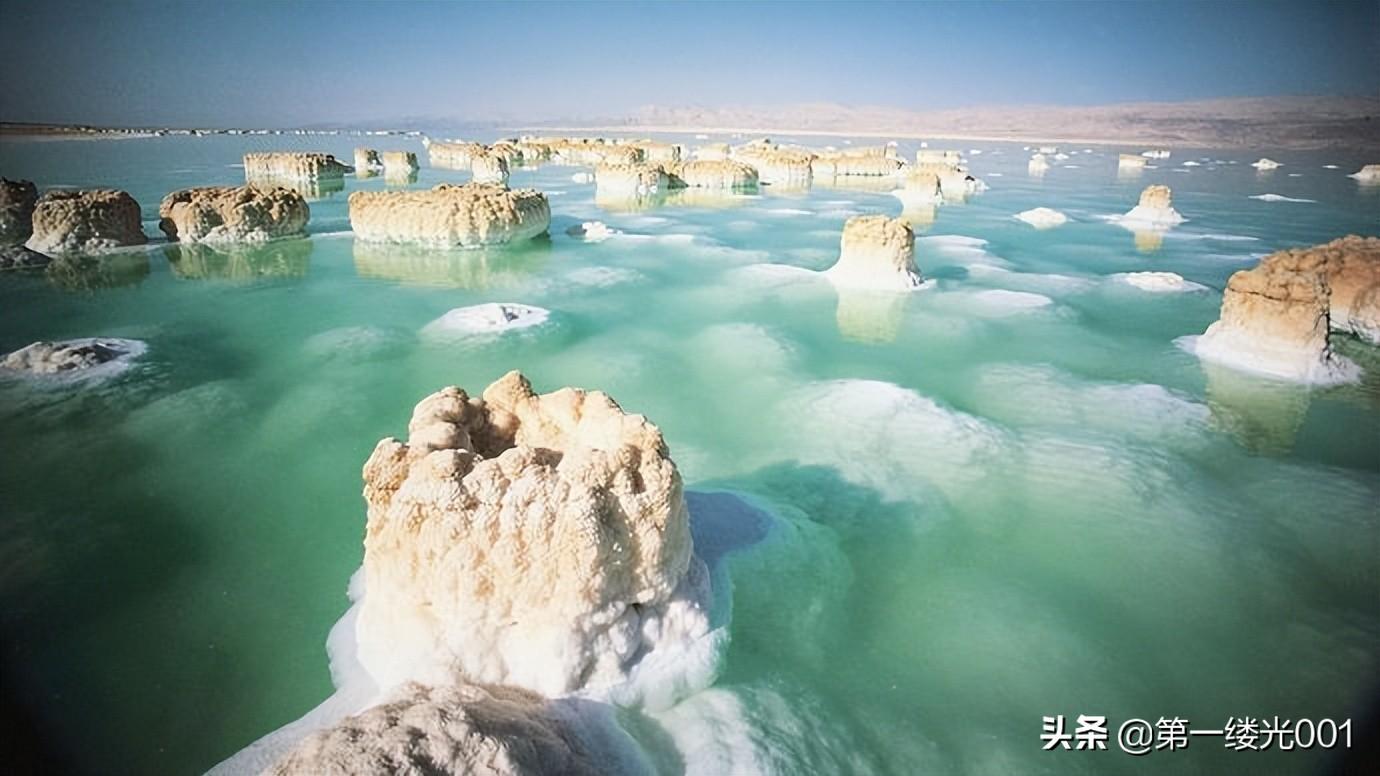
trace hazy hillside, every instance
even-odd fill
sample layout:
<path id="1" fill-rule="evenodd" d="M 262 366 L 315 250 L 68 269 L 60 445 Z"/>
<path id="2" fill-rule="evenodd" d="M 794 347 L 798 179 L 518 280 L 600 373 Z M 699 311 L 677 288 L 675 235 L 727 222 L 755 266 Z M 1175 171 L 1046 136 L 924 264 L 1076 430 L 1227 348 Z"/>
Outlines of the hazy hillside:
<path id="1" fill-rule="evenodd" d="M 1380 100 L 1380 96 L 1357 98 L 1319 97 L 1248 98 L 1172 103 L 1136 103 L 1087 107 L 981 107 L 935 111 L 913 111 L 882 107 L 854 107 L 825 103 L 751 108 L 646 107 L 616 124 L 648 128 L 711 129 L 913 135 L 955 135 L 1013 139 L 1088 140 L 1126 141 L 1219 147 L 1242 146 L 1303 148 L 1335 146 L 1380 147 Z"/>

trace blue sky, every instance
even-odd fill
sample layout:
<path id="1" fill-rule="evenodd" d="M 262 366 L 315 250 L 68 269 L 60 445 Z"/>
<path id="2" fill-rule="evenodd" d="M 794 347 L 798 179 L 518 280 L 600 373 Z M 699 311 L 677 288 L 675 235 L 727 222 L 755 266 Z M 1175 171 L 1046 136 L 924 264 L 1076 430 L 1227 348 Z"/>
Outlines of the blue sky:
<path id="1" fill-rule="evenodd" d="M 920 109 L 1007 104 L 1079 104 L 1291 94 L 1380 94 L 1380 2 L 1169 2 L 649 3 L 255 2 L 111 0 L 85 3 L 2 0 L 0 119 L 128 124 L 294 125 L 432 116 L 472 121 L 617 116 L 647 104 L 718 106 L 832 102 Z"/>

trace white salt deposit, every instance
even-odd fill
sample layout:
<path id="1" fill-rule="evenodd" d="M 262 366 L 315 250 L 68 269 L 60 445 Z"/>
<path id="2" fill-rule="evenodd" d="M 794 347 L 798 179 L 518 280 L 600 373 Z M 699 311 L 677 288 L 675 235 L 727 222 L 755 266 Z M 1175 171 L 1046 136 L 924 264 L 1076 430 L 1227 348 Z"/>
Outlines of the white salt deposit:
<path id="1" fill-rule="evenodd" d="M 1267 194 L 1253 195 L 1249 198 L 1262 201 L 1271 202 L 1312 203 L 1316 201 L 1311 199 L 1293 198 L 1271 193 L 1265 193 Z"/>
<path id="2" fill-rule="evenodd" d="M 539 307 L 512 303 L 487 303 L 453 309 L 425 326 L 422 330 L 423 335 L 442 338 L 500 334 L 505 332 L 537 326 L 546 322 L 550 316 L 550 311 Z"/>
<path id="3" fill-rule="evenodd" d="M 1068 221 L 1067 216 L 1061 212 L 1050 208 L 1039 207 L 1016 214 L 1016 218 L 1039 229 L 1049 229 L 1063 224 Z"/>
<path id="4" fill-rule="evenodd" d="M 1132 286 L 1144 291 L 1159 293 L 1167 293 L 1197 291 L 1207 290 L 1206 286 L 1186 280 L 1180 275 L 1170 272 L 1143 271 L 1137 272 L 1120 273 L 1109 276 L 1114 281 Z"/>

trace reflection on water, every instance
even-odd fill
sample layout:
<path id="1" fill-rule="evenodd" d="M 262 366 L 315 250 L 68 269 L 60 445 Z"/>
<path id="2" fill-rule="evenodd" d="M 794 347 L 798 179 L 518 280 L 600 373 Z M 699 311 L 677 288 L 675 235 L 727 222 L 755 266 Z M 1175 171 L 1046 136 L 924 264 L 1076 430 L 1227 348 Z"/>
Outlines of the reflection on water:
<path id="1" fill-rule="evenodd" d="M 514 286 L 529 280 L 544 268 L 551 252 L 551 241 L 546 238 L 538 238 L 516 245 L 468 249 L 434 249 L 410 245 L 354 241 L 353 253 L 356 270 L 360 277 L 398 281 L 402 283 L 478 290 Z"/>
<path id="2" fill-rule="evenodd" d="M 1138 251 L 1145 253 L 1154 253 L 1162 248 L 1164 236 L 1167 230 L 1151 229 L 1134 229 L 1133 232 L 1135 245 Z"/>
<path id="3" fill-rule="evenodd" d="M 934 224 L 937 217 L 938 207 L 932 205 L 913 205 L 905 207 L 899 217 L 907 221 L 915 231 L 925 231 Z"/>
<path id="4" fill-rule="evenodd" d="M 665 204 L 672 207 L 685 207 L 723 209 L 743 206 L 758 199 L 755 195 L 745 194 L 731 190 L 699 188 L 686 188 L 670 192 L 667 196 Z"/>
<path id="5" fill-rule="evenodd" d="M 1144 170 L 1144 166 L 1127 167 L 1129 166 L 1118 166 L 1117 173 L 1117 178 L 1118 182 L 1130 182 L 1138 180 L 1142 177 Z"/>
<path id="6" fill-rule="evenodd" d="M 303 238 L 274 241 L 262 244 L 237 244 L 217 246 L 191 243 L 170 244 L 162 250 L 175 276 L 185 279 L 251 280 L 272 277 L 304 277 L 307 273 L 313 244 L 310 240 Z"/>
<path id="7" fill-rule="evenodd" d="M 894 341 L 899 333 L 904 316 L 905 304 L 910 295 L 902 293 L 839 288 L 836 318 L 839 331 L 845 338 L 868 343 L 884 343 Z"/>
<path id="8" fill-rule="evenodd" d="M 409 169 L 399 170 L 394 168 L 390 171 L 385 171 L 384 181 L 387 186 L 407 186 L 417 182 L 418 178 L 418 171 L 415 169 Z"/>
<path id="9" fill-rule="evenodd" d="M 150 266 L 147 250 L 139 249 L 112 253 L 101 256 L 86 256 L 58 257 L 48 264 L 45 272 L 48 279 L 54 286 L 65 291 L 90 291 L 131 286 L 140 284 L 150 274 Z"/>
<path id="10" fill-rule="evenodd" d="M 1206 396 L 1214 424 L 1229 433 L 1246 449 L 1254 453 L 1275 455 L 1287 453 L 1292 447 L 1309 409 L 1311 390 L 1305 386 L 1269 380 L 1203 361 L 1201 365 L 1206 377 Z"/>
<path id="11" fill-rule="evenodd" d="M 343 176 L 307 180 L 292 178 L 255 177 L 248 182 L 253 185 L 260 186 L 287 188 L 300 194 L 308 201 L 314 201 L 328 199 L 344 189 L 344 180 Z"/>
<path id="12" fill-rule="evenodd" d="M 888 193 L 897 189 L 898 185 L 895 176 L 852 176 L 816 177 L 813 181 L 813 185 L 818 188 L 847 191 L 853 191 L 869 193 Z"/>
<path id="13" fill-rule="evenodd" d="M 612 213 L 634 213 L 648 210 L 663 206 L 667 200 L 667 193 L 660 191 L 640 194 L 624 190 L 618 191 L 596 186 L 594 197 L 594 204 L 602 210 Z"/>

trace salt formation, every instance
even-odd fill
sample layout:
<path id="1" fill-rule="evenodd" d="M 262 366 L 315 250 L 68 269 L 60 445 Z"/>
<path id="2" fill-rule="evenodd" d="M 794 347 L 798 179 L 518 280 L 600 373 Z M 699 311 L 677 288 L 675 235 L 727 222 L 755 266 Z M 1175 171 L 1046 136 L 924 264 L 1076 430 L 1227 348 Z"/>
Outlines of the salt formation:
<path id="1" fill-rule="evenodd" d="M 475 398 L 452 386 L 419 402 L 409 424 L 409 442 L 381 440 L 363 469 L 368 513 L 363 571 L 366 594 L 358 603 L 358 661 L 381 689 L 412 680 L 445 685 L 460 680 L 511 684 L 551 695 L 623 684 L 636 666 L 709 632 L 704 564 L 694 558 L 681 480 L 659 430 L 641 415 L 628 415 L 606 394 L 568 388 L 538 396 L 521 373 L 509 372 Z"/>
<path id="2" fill-rule="evenodd" d="M 601 242 L 614 235 L 619 233 L 602 222 L 596 221 L 589 221 L 566 229 L 566 234 L 583 240 L 587 242 Z"/>
<path id="3" fill-rule="evenodd" d="M 251 186 L 234 187 L 205 187 L 180 190 L 168 194 L 159 206 L 160 228 L 171 241 L 217 243 L 234 242 L 262 242 L 282 237 L 302 234 L 309 219 L 310 209 L 301 195 L 286 188 L 262 188 Z"/>
<path id="4" fill-rule="evenodd" d="M 937 204 L 943 201 L 940 178 L 934 171 L 918 169 L 909 172 L 906 176 L 902 187 L 892 192 L 902 203 L 903 209 L 920 209 Z"/>
<path id="5" fill-rule="evenodd" d="M 1165 149 L 1154 149 L 1142 152 L 1141 156 L 1148 159 L 1168 159 L 1171 155 L 1169 150 Z"/>
<path id="6" fill-rule="evenodd" d="M 414 243 L 436 247 L 471 246 L 507 243 L 530 239 L 546 232 L 550 219 L 549 205 L 544 193 L 531 189 L 510 190 L 498 185 L 472 183 L 464 185 L 442 184 L 426 191 L 353 192 L 348 199 L 351 225 L 357 239 L 365 241 Z"/>
<path id="7" fill-rule="evenodd" d="M 419 169 L 418 161 L 415 153 L 408 151 L 385 151 L 380 154 L 381 165 L 386 177 L 407 177 Z"/>
<path id="8" fill-rule="evenodd" d="M 906 221 L 881 215 L 865 215 L 848 219 L 843 231 L 839 261 L 823 273 L 830 281 L 842 287 L 902 291 L 913 290 L 923 285 L 921 276 L 914 262 L 914 232 Z"/>
<path id="9" fill-rule="evenodd" d="M 351 171 L 350 167 L 338 161 L 330 154 L 311 152 L 257 152 L 244 154 L 243 159 L 246 181 L 251 184 L 258 182 L 291 181 L 310 185 L 327 180 L 342 181 L 344 173 Z"/>
<path id="10" fill-rule="evenodd" d="M 669 180 L 663 168 L 659 165 L 644 163 L 631 164 L 611 163 L 602 163 L 595 168 L 595 183 L 601 193 L 608 194 L 642 195 L 661 191 L 668 187 Z"/>
<path id="11" fill-rule="evenodd" d="M 1277 169 L 1282 166 L 1282 164 L 1267 158 L 1261 158 L 1261 159 L 1249 165 L 1261 171 Z"/>
<path id="12" fill-rule="evenodd" d="M 694 160 L 715 161 L 728 159 L 730 154 L 730 146 L 726 143 L 717 143 L 713 144 L 705 144 L 694 149 L 693 156 Z"/>
<path id="13" fill-rule="evenodd" d="M 1191 347 L 1198 356 L 1240 369 L 1308 383 L 1330 383 L 1354 380 L 1360 371 L 1354 363 L 1332 352 L 1330 330 L 1352 334 L 1373 344 L 1380 344 L 1380 239 L 1351 236 L 1310 248 L 1280 251 L 1263 259 L 1257 267 L 1232 274 L 1225 292 L 1220 317 Z"/>
<path id="14" fill-rule="evenodd" d="M 36 185 L 29 181 L 16 181 L 0 178 L 0 247 L 7 247 L 24 243 L 31 236 L 33 229 L 33 215 L 38 197 Z"/>
<path id="15" fill-rule="evenodd" d="M 1170 187 L 1163 185 L 1150 185 L 1142 191 L 1137 206 L 1122 216 L 1119 222 L 1129 227 L 1145 227 L 1153 229 L 1161 229 L 1181 223 L 1184 219 L 1172 206 L 1172 193 Z"/>
<path id="16" fill-rule="evenodd" d="M 1120 154 L 1118 158 L 1118 166 L 1119 170 L 1140 170 L 1145 168 L 1147 161 L 1147 157 L 1128 154 Z"/>
<path id="17" fill-rule="evenodd" d="M 1369 164 L 1364 166 L 1358 171 L 1348 176 L 1357 180 L 1363 183 L 1380 183 L 1380 164 Z"/>
<path id="18" fill-rule="evenodd" d="M 697 160 L 667 167 L 672 186 L 730 190 L 756 189 L 758 183 L 758 174 L 754 167 L 731 160 L 703 161 Z"/>
<path id="19" fill-rule="evenodd" d="M 1028 173 L 1032 175 L 1041 175 L 1049 169 L 1049 164 L 1045 154 L 1037 153 L 1030 158 L 1028 165 Z"/>
<path id="20" fill-rule="evenodd" d="M 810 163 L 813 176 L 823 178 L 857 176 L 880 177 L 895 175 L 903 166 L 904 162 L 893 157 L 873 154 L 861 155 L 854 153 L 837 153 L 816 156 Z"/>
<path id="21" fill-rule="evenodd" d="M 1060 151 L 1057 146 L 1041 146 L 1036 149 L 1037 154 L 1046 155 L 1052 155 L 1056 154 Z"/>
<path id="22" fill-rule="evenodd" d="M 354 166 L 357 174 L 365 177 L 372 176 L 382 169 L 383 165 L 377 150 L 358 146 L 354 151 Z"/>
<path id="23" fill-rule="evenodd" d="M 125 362 L 143 353 L 147 347 L 143 343 L 135 340 L 111 338 L 87 338 L 53 342 L 39 341 L 8 354 L 0 362 L 0 370 L 31 375 L 52 375 L 62 373 L 89 371 L 113 362 Z"/>
<path id="24" fill-rule="evenodd" d="M 46 254 L 92 252 L 147 243 L 147 239 L 142 230 L 140 206 L 127 192 L 99 189 L 95 190 L 63 190 L 46 192 L 36 203 L 32 217 L 32 235 L 27 244 L 30 249 Z"/>
<path id="25" fill-rule="evenodd" d="M 486 152 L 471 159 L 472 180 L 476 183 L 497 184 L 506 186 L 509 179 L 509 164 L 503 156 Z"/>
<path id="26" fill-rule="evenodd" d="M 791 188 L 799 189 L 808 187 L 812 180 L 812 162 L 816 155 L 803 149 L 791 148 L 761 144 L 750 144 L 735 151 L 734 158 L 753 167 L 757 170 L 760 182 L 782 189 Z"/>
<path id="27" fill-rule="evenodd" d="M 397 774 L 431 774 L 503 776 L 595 776 L 609 771 L 608 754 L 597 749 L 574 715 L 533 692 L 507 686 L 463 684 L 432 688 L 414 684 L 407 685 L 384 702 L 308 736 L 279 761 L 263 772 L 265 776 L 296 776 L 302 774 L 349 774 L 353 776 L 393 776 Z"/>
<path id="28" fill-rule="evenodd" d="M 938 164 L 954 167 L 962 166 L 963 160 L 960 151 L 923 148 L 917 152 L 916 161 L 917 165 Z"/>
<path id="29" fill-rule="evenodd" d="M 679 145 L 650 140 L 633 141 L 630 145 L 640 150 L 642 157 L 642 161 L 649 163 L 672 163 L 681 161 L 683 154 L 683 149 Z"/>
<path id="30" fill-rule="evenodd" d="M 447 338 L 499 334 L 508 331 L 537 326 L 549 320 L 550 312 L 544 308 L 512 303 L 485 303 L 451 310 L 423 328 L 423 334 L 435 338 Z"/>
<path id="31" fill-rule="evenodd" d="M 483 144 L 471 143 L 432 142 L 427 147 L 430 163 L 434 167 L 465 170 L 469 169 L 475 157 L 486 154 L 488 150 Z"/>
<path id="32" fill-rule="evenodd" d="M 1153 271 L 1141 271 L 1116 274 L 1111 276 L 1116 280 L 1142 290 L 1157 293 L 1195 291 L 1206 289 L 1202 285 L 1188 281 L 1176 273 Z"/>
<path id="33" fill-rule="evenodd" d="M 1067 222 L 1067 216 L 1059 211 L 1044 207 L 1040 207 L 1018 213 L 1015 217 L 1039 229 L 1046 229 L 1058 226 Z"/>

